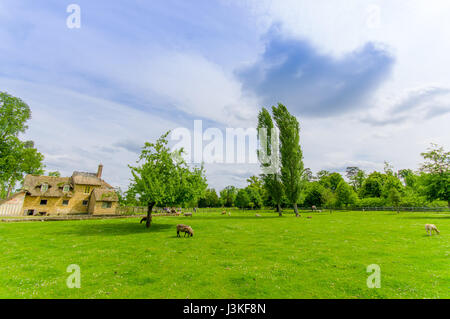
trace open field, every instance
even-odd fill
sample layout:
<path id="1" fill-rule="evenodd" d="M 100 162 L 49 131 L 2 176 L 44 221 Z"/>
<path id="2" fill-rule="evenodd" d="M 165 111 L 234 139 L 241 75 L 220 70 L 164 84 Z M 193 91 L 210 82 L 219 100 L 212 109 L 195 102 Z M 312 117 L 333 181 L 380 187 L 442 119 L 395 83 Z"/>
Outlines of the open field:
<path id="1" fill-rule="evenodd" d="M 222 216 L 218 213 L 198 213 L 191 217 L 156 217 L 150 231 L 139 224 L 137 218 L 122 219 L 46 222 L 0 223 L 0 298 L 450 298 L 450 214 L 436 213 L 348 212 L 302 213 L 301 219 L 288 214 L 280 218 L 277 214 L 265 212 L 232 212 L 231 216 Z M 67 267 L 70 263 L 81 266 L 81 289 L 70 289 L 66 287 Z M 366 283 L 367 276 L 366 266 L 377 263 L 381 268 L 381 289 L 368 289 Z M 190 224 L 196 233 L 193 238 L 177 238 L 175 228 L 178 223 Z M 424 229 L 425 223 L 434 223 L 442 231 L 440 236 L 427 236 Z M 260 213 L 263 217 L 255 217 L 255 213 Z"/>

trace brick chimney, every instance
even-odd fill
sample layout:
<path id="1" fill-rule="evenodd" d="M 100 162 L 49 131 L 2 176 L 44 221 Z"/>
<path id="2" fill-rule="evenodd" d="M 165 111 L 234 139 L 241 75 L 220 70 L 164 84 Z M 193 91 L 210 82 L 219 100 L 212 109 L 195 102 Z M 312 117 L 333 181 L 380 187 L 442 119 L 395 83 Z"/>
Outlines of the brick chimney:
<path id="1" fill-rule="evenodd" d="M 97 177 L 100 178 L 101 178 L 102 174 L 103 166 L 102 164 L 99 164 L 97 173 Z"/>

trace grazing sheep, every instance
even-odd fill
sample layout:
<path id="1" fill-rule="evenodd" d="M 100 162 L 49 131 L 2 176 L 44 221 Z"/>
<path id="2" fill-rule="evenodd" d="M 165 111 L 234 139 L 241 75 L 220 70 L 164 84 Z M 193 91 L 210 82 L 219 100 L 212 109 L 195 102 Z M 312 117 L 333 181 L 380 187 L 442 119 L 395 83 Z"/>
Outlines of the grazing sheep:
<path id="1" fill-rule="evenodd" d="M 308 219 L 312 219 L 312 216 L 307 216 Z"/>
<path id="2" fill-rule="evenodd" d="M 437 228 L 434 224 L 426 224 L 425 227 L 427 233 L 431 236 L 433 231 L 434 231 L 438 234 L 440 234 L 439 230 Z"/>
<path id="3" fill-rule="evenodd" d="M 191 213 L 184 213 L 184 216 L 188 216 L 192 217 L 194 215 Z"/>
<path id="4" fill-rule="evenodd" d="M 226 215 L 226 211 L 222 211 L 221 214 L 222 215 Z"/>
<path id="5" fill-rule="evenodd" d="M 228 212 L 228 216 L 231 216 L 231 214 L 232 213 Z"/>
<path id="6" fill-rule="evenodd" d="M 187 235 L 191 237 L 193 237 L 194 233 L 193 229 L 189 226 L 187 225 L 179 224 L 176 226 L 177 232 L 177 237 L 181 237 L 180 232 L 184 232 L 185 233 L 184 238 Z"/>
<path id="7" fill-rule="evenodd" d="M 256 217 L 261 217 L 261 215 L 259 214 L 255 214 Z"/>
<path id="8" fill-rule="evenodd" d="M 312 210 L 313 211 L 314 211 L 318 208 L 314 205 L 313 204 L 311 208 Z"/>

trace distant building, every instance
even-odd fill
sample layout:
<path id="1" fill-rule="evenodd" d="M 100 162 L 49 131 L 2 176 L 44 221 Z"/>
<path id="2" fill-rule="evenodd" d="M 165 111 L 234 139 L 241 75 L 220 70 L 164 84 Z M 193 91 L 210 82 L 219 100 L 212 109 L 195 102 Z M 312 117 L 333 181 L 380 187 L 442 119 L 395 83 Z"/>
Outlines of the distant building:
<path id="1" fill-rule="evenodd" d="M 0 215 L 7 216 L 31 216 L 35 215 L 40 216 L 78 214 L 105 215 L 115 214 L 118 204 L 118 197 L 113 187 L 101 179 L 103 167 L 100 163 L 97 173 L 74 172 L 71 177 L 63 177 L 43 176 L 27 175 L 24 180 L 23 187 L 21 191 L 0 202 Z"/>

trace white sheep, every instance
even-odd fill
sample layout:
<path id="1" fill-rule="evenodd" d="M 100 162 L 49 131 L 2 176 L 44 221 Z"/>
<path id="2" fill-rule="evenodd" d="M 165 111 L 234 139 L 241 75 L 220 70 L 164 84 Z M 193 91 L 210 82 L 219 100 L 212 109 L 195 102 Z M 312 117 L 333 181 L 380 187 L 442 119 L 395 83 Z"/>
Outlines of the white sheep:
<path id="1" fill-rule="evenodd" d="M 434 231 L 438 234 L 440 234 L 439 230 L 437 228 L 434 224 L 426 224 L 425 227 L 426 232 L 431 236 L 433 231 Z"/>

